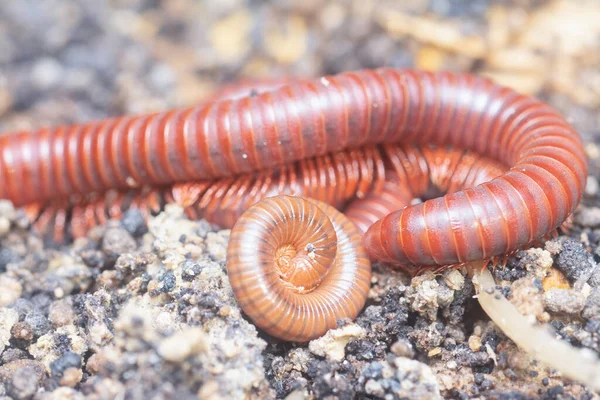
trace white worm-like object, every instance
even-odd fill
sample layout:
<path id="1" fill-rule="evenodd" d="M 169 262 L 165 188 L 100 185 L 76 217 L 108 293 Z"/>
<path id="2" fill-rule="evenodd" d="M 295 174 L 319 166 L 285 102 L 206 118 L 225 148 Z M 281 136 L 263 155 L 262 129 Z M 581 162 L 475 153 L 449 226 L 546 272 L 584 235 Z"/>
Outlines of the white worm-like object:
<path id="1" fill-rule="evenodd" d="M 517 310 L 514 305 L 507 300 L 502 293 L 495 288 L 496 284 L 492 275 L 487 268 L 482 268 L 482 262 L 472 262 L 471 266 L 474 272 L 473 281 L 478 291 L 477 298 L 481 306 L 491 319 L 501 330 L 507 336 L 518 346 L 540 362 L 560 372 L 563 376 L 585 385 L 590 389 L 596 391 L 600 390 L 600 362 L 594 353 L 587 349 L 577 349 L 552 335 L 548 327 L 532 325 L 530 321 Z"/>

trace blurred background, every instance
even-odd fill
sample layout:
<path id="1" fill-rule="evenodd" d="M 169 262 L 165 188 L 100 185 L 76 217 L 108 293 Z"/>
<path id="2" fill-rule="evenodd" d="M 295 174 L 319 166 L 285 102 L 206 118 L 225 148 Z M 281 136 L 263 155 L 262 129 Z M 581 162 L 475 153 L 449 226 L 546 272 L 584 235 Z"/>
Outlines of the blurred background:
<path id="1" fill-rule="evenodd" d="M 1 0 L 0 5 L 0 130 L 27 129 L 41 125 L 96 119 L 122 114 L 155 111 L 197 103 L 222 83 L 245 77 L 316 76 L 350 70 L 385 66 L 474 72 L 486 75 L 523 93 L 534 94 L 554 105 L 570 118 L 586 139 L 591 140 L 600 133 L 600 0 L 586 0 L 232 0 Z"/>

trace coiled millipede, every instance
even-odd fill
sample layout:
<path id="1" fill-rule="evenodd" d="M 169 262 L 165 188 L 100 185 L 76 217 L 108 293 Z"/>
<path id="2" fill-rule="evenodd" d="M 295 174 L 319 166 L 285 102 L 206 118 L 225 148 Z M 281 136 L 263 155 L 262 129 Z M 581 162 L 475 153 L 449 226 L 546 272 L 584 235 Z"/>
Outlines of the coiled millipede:
<path id="1" fill-rule="evenodd" d="M 358 282 L 330 292 L 309 286 L 308 276 L 327 283 L 331 280 L 315 260 L 334 260 L 346 253 L 339 249 L 336 257 L 327 243 L 320 247 L 279 225 L 277 216 L 287 223 L 292 216 L 306 222 L 308 212 L 332 210 L 318 200 L 345 209 L 364 233 L 362 242 L 370 260 L 396 263 L 409 272 L 488 259 L 521 249 L 559 227 L 573 213 L 581 198 L 587 174 L 587 162 L 581 139 L 563 117 L 544 103 L 470 74 L 438 73 L 383 68 L 273 85 L 245 95 L 242 90 L 187 109 L 0 136 L 0 196 L 18 205 L 28 205 L 41 231 L 52 229 L 55 237 L 61 238 L 67 226 L 74 237 L 81 234 L 88 227 L 135 205 L 152 212 L 167 201 L 179 201 L 193 214 L 234 226 L 228 255 L 232 286 L 250 318 L 270 333 L 287 340 L 310 340 L 332 327 L 336 318 L 357 316 L 366 299 L 371 266 L 359 249 L 349 266 Z M 408 203 L 413 196 L 422 194 L 433 186 L 450 193 L 412 205 Z M 303 246 L 264 237 L 264 245 L 286 261 L 278 261 L 261 246 L 262 235 L 285 234 Z M 301 291 L 312 297 L 338 295 L 333 304 L 308 301 Z M 259 200 L 281 194 L 312 197 L 307 204 L 295 197 Z M 91 201 L 88 194 L 111 190 L 113 194 Z M 325 230 L 320 212 L 315 229 Z M 333 227 L 339 239 L 343 230 L 334 222 Z M 292 263 L 297 270 L 290 279 L 288 268 Z M 341 222 L 342 216 L 334 213 L 333 220 Z M 277 268 L 266 271 L 267 264 Z M 278 307 L 292 307 L 280 312 Z"/>

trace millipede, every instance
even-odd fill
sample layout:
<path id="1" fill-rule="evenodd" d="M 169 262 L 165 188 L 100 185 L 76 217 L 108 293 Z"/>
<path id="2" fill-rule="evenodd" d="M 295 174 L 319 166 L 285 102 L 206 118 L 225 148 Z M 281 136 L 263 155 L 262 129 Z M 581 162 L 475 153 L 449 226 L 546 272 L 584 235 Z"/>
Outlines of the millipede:
<path id="1" fill-rule="evenodd" d="M 355 318 L 366 302 L 373 261 L 392 263 L 411 273 L 497 257 L 528 246 L 561 226 L 580 203 L 587 174 L 587 161 L 580 136 L 561 115 L 545 103 L 476 75 L 383 68 L 341 74 L 233 90 L 191 108 L 25 132 L 0 135 L 0 197 L 27 208 L 40 231 L 52 230 L 54 238 L 83 235 L 88 228 L 133 206 L 149 213 L 158 211 L 165 202 L 179 202 L 192 217 L 203 217 L 233 229 L 227 255 L 231 285 L 244 311 L 263 330 L 284 340 L 305 341 L 322 335 L 341 318 Z M 413 204 L 413 197 L 423 197 L 423 201 Z"/>

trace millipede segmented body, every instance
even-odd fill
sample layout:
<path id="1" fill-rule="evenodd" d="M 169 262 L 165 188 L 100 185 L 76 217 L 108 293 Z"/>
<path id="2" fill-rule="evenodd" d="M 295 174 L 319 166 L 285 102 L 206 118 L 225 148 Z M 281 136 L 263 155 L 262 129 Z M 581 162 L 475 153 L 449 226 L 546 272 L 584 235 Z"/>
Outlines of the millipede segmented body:
<path id="1" fill-rule="evenodd" d="M 252 206 L 237 223 L 231 233 L 227 256 L 228 260 L 228 274 L 238 302 L 255 323 L 271 335 L 293 341 L 306 341 L 322 335 L 328 330 L 336 327 L 338 319 L 347 318 L 354 319 L 363 308 L 370 288 L 371 265 L 362 243 L 362 238 L 354 225 L 346 217 L 331 206 L 321 202 L 288 196 L 279 196 L 266 199 Z"/>
<path id="2" fill-rule="evenodd" d="M 481 183 L 501 174 L 506 168 L 500 164 L 468 152 L 455 149 L 392 145 L 379 145 L 361 149 L 349 150 L 299 161 L 269 170 L 216 180 L 186 183 L 137 190 L 111 191 L 101 196 L 76 197 L 70 200 L 61 200 L 29 206 L 26 210 L 30 213 L 34 230 L 59 243 L 65 239 L 83 237 L 93 227 L 121 217 L 127 209 L 138 209 L 147 217 L 162 210 L 165 204 L 172 202 L 182 205 L 191 219 L 203 218 L 222 227 L 231 228 L 242 214 L 253 204 L 264 198 L 284 194 L 311 198 L 344 210 L 346 214 L 357 226 L 362 235 L 377 220 L 410 204 L 413 198 L 449 193 Z"/>
<path id="3" fill-rule="evenodd" d="M 398 264 L 408 271 L 417 272 L 425 266 L 438 267 L 499 256 L 531 244 L 560 226 L 579 205 L 587 173 L 587 162 L 580 137 L 560 114 L 544 103 L 470 74 L 432 73 L 409 70 L 379 69 L 263 86 L 245 95 L 248 89 L 232 90 L 200 106 L 150 115 L 119 118 L 93 123 L 0 136 L 0 196 L 20 205 L 31 204 L 41 230 L 54 223 L 57 235 L 68 219 L 76 236 L 97 220 L 116 215 L 129 206 L 140 206 L 147 212 L 159 209 L 164 202 L 176 201 L 184 205 L 192 216 L 215 217 L 220 224 L 246 226 L 243 212 L 262 198 L 279 194 L 307 196 L 345 210 L 360 231 L 364 231 L 363 243 L 370 259 Z M 100 193 L 114 188 L 112 203 L 103 198 L 89 202 L 89 193 Z M 414 195 L 427 198 L 419 204 L 408 204 Z M 240 242 L 234 242 L 228 254 L 232 260 Z M 443 196 L 431 196 L 431 189 L 436 187 Z M 236 296 L 254 296 L 236 290 Z M 70 212 L 61 207 L 76 204 Z"/>

